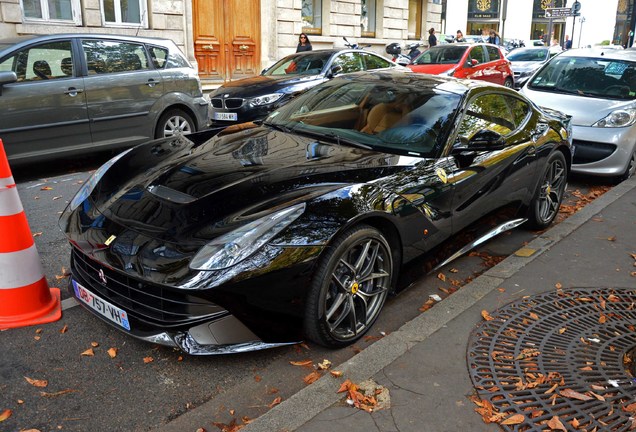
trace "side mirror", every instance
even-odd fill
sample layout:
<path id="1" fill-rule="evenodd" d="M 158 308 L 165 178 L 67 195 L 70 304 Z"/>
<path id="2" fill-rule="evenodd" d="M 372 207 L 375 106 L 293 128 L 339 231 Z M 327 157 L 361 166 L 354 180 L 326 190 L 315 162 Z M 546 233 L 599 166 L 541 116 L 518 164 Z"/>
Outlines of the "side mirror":
<path id="1" fill-rule="evenodd" d="M 0 95 L 2 95 L 2 87 L 3 85 L 13 83 L 17 81 L 17 76 L 15 72 L 11 71 L 3 71 L 1 72 L 0 73 Z"/>
<path id="2" fill-rule="evenodd" d="M 330 69 L 327 75 L 327 78 L 332 78 L 341 73 L 342 73 L 343 69 L 341 65 L 333 65 Z"/>
<path id="3" fill-rule="evenodd" d="M 475 133 L 471 139 L 466 142 L 463 140 L 454 146 L 453 153 L 469 152 L 490 151 L 505 149 L 506 142 L 505 138 L 499 133 L 487 129 L 483 129 Z"/>
<path id="4" fill-rule="evenodd" d="M 475 66 L 479 64 L 479 61 L 475 59 L 471 59 L 470 61 L 470 65 L 471 67 Z"/>

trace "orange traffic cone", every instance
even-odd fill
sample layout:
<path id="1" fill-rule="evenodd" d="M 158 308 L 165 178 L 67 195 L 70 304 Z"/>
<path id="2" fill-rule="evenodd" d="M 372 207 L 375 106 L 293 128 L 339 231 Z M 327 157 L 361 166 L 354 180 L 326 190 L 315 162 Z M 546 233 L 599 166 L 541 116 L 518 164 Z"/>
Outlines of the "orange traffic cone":
<path id="1" fill-rule="evenodd" d="M 11 172 L 3 145 L 0 139 L 0 329 L 13 328 L 46 323 L 58 320 L 61 316 L 60 292 L 58 288 L 49 288 L 43 272 L 39 257 Z"/>

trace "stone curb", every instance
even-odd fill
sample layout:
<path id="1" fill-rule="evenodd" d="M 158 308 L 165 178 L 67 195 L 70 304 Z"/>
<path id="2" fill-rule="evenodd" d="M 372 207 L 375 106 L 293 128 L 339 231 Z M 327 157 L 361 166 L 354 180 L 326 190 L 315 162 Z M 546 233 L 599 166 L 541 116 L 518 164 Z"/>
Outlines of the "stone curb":
<path id="1" fill-rule="evenodd" d="M 332 368 L 343 372 L 342 379 L 336 379 L 328 374 L 303 389 L 241 429 L 244 432 L 263 432 L 292 431 L 303 425 L 321 412 L 342 399 L 342 394 L 335 393 L 343 380 L 347 378 L 356 383 L 368 379 L 400 357 L 418 343 L 423 341 L 469 308 L 521 269 L 618 199 L 636 187 L 636 177 L 616 186 L 559 224 L 551 228 L 529 243 L 524 249 L 535 250 L 529 257 L 512 255 L 501 262 L 429 310 L 406 323 L 399 329 L 371 345 L 347 361 Z"/>

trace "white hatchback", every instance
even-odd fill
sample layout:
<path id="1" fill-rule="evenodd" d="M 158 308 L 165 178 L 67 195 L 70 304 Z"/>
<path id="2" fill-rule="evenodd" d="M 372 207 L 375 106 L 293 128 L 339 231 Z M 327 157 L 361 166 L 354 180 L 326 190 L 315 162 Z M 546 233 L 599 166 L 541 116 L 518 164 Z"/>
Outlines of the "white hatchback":
<path id="1" fill-rule="evenodd" d="M 620 181 L 631 177 L 636 170 L 636 50 L 575 49 L 567 51 L 553 58 L 536 73 L 521 92 L 538 105 L 558 110 L 572 116 L 573 134 L 573 141 L 575 148 L 572 172 L 610 177 Z"/>

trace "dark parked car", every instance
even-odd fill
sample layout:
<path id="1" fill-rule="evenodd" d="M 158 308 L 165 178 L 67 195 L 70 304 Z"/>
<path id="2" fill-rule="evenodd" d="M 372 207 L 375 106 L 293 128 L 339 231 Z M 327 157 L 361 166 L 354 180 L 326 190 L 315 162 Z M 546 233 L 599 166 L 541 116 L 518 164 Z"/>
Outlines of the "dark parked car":
<path id="1" fill-rule="evenodd" d="M 538 47 L 518 48 L 507 54 L 507 59 L 511 62 L 511 66 L 514 76 L 514 87 L 519 90 L 536 71 L 558 52 L 550 47 Z"/>
<path id="2" fill-rule="evenodd" d="M 337 75 L 368 70 L 386 69 L 398 67 L 396 64 L 374 53 L 358 49 L 334 49 L 332 50 L 318 50 L 293 54 L 281 59 L 258 76 L 226 83 L 210 94 L 213 122 L 218 125 L 234 124 L 262 119 L 295 96 L 312 87 L 330 79 Z"/>
<path id="3" fill-rule="evenodd" d="M 498 45 L 484 43 L 455 43 L 443 45 L 434 46 L 426 50 L 416 58 L 408 67 L 415 72 L 451 76 L 458 78 L 466 78 L 485 81 L 509 87 L 514 86 L 513 74 L 508 61 Z"/>
<path id="4" fill-rule="evenodd" d="M 172 41 L 163 39 L 89 34 L 62 34 L 43 36 L 26 36 L 0 40 L 0 135 L 12 164 L 23 163 L 130 146 L 155 138 L 170 136 L 176 133 L 190 133 L 206 127 L 209 122 L 209 101 L 204 97 L 197 73 Z"/>
<path id="5" fill-rule="evenodd" d="M 571 158 L 569 126 L 563 114 L 542 111 L 514 90 L 482 83 L 428 75 L 385 71 L 346 75 L 314 87 L 271 114 L 261 125 L 250 123 L 231 126 L 211 138 L 212 131 L 147 143 L 123 153 L 103 166 L 84 184 L 59 221 L 72 246 L 70 291 L 89 311 L 132 336 L 182 349 L 191 354 L 228 353 L 297 342 L 306 337 L 324 346 L 339 347 L 355 342 L 374 324 L 389 294 L 395 291 L 400 268 L 482 217 L 505 207 L 519 211 L 505 223 L 485 235 L 526 223 L 543 229 L 554 220 L 563 196 Z"/>

